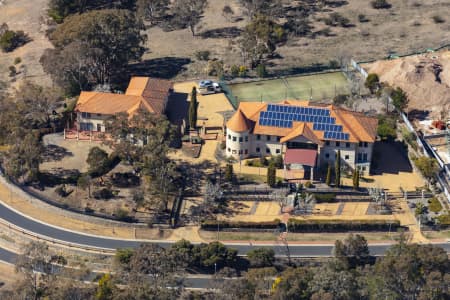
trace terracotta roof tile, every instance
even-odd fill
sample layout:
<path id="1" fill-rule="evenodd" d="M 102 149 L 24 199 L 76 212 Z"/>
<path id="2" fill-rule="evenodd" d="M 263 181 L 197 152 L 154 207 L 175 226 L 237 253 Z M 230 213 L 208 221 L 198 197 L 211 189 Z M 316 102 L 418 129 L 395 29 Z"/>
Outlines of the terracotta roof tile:
<path id="1" fill-rule="evenodd" d="M 231 117 L 227 123 L 227 128 L 228 128 L 235 132 L 241 132 L 248 131 L 251 129 L 252 125 L 249 121 L 244 115 L 240 109 L 238 109 L 238 111 Z"/>
<path id="2" fill-rule="evenodd" d="M 169 93 L 172 88 L 172 83 L 168 80 L 145 77 L 132 77 L 125 94 L 120 94 L 93 92 L 81 92 L 77 105 L 75 110 L 81 112 L 96 113 L 110 115 L 122 112 L 127 112 L 130 116 L 135 113 L 138 109 L 145 109 L 152 113 L 161 114 L 163 113 Z"/>
<path id="3" fill-rule="evenodd" d="M 335 118 L 337 125 L 342 125 L 344 133 L 349 133 L 349 142 L 374 142 L 376 139 L 378 122 L 376 118 L 367 116 L 361 113 L 350 111 L 330 105 L 326 106 L 314 105 L 310 104 L 309 101 L 287 100 L 279 103 L 280 105 L 310 107 L 321 107 L 330 110 L 330 116 Z M 259 123 L 259 113 L 267 109 L 267 104 L 258 102 L 241 102 L 238 109 L 239 114 L 244 114 L 247 120 L 251 120 L 255 123 L 253 129 L 254 134 L 272 135 L 282 137 L 280 141 L 283 143 L 302 135 L 306 138 L 318 144 L 323 144 L 324 138 L 324 131 L 313 130 L 313 124 L 306 122 L 293 122 L 292 128 L 269 126 L 264 126 Z M 232 118 L 237 115 L 237 112 Z"/>

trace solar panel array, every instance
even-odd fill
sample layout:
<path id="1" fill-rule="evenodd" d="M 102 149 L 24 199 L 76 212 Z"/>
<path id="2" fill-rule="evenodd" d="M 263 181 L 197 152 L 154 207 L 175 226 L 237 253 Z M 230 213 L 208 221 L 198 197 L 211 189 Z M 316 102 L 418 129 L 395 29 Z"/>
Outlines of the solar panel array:
<path id="1" fill-rule="evenodd" d="M 287 128 L 293 128 L 293 121 L 313 123 L 313 130 L 324 131 L 324 139 L 343 140 L 349 140 L 350 135 L 347 133 L 343 133 L 343 125 L 336 125 L 336 119 L 330 116 L 330 110 L 323 108 L 302 107 L 272 104 L 268 104 L 267 111 L 260 112 L 259 120 L 259 124 L 263 126 L 269 126 Z"/>

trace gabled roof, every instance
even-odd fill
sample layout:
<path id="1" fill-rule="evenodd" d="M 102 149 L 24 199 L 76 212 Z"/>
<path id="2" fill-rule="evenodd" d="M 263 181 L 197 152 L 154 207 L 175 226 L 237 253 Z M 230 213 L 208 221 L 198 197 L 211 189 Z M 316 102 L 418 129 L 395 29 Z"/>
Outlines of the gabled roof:
<path id="1" fill-rule="evenodd" d="M 272 112 L 281 112 L 276 114 L 278 120 L 285 124 L 280 126 L 272 124 L 266 122 L 261 124 L 260 114 L 266 114 L 263 118 L 267 118 L 267 113 L 271 109 L 269 104 L 257 102 L 241 102 L 239 106 L 238 111 L 232 118 L 250 120 L 254 123 L 252 133 L 257 134 L 281 136 L 280 142 L 284 143 L 297 137 L 302 136 L 317 144 L 323 144 L 323 141 L 328 140 L 346 141 L 354 143 L 359 142 L 374 142 L 376 138 L 378 121 L 376 118 L 367 116 L 361 113 L 350 111 L 330 105 L 326 106 L 311 105 L 309 101 L 287 100 L 282 101 L 274 106 L 283 108 L 280 110 L 272 110 Z M 323 119 L 317 119 L 305 121 L 297 121 L 300 119 L 292 119 L 292 115 L 298 113 L 298 111 L 313 111 L 318 118 L 321 114 L 316 111 L 326 113 L 328 120 L 333 120 L 333 125 L 342 126 L 342 133 L 345 137 L 332 137 L 325 135 L 325 129 L 314 126 L 314 122 L 324 122 Z M 305 107 L 308 109 L 291 109 L 285 107 Z M 286 125 L 287 120 L 292 120 L 292 124 Z M 234 128 L 239 127 L 229 122 Z M 229 127 L 227 122 L 227 126 L 232 130 L 234 129 Z M 247 130 L 252 130 L 252 127 Z"/>
<path id="2" fill-rule="evenodd" d="M 164 110 L 168 96 L 172 87 L 172 83 L 168 80 L 145 77 L 132 77 L 125 94 L 120 94 L 96 92 L 81 92 L 75 111 L 100 114 L 111 115 L 122 112 L 127 112 L 130 116 L 135 113 L 138 109 L 143 109 L 156 114 L 162 114 Z"/>

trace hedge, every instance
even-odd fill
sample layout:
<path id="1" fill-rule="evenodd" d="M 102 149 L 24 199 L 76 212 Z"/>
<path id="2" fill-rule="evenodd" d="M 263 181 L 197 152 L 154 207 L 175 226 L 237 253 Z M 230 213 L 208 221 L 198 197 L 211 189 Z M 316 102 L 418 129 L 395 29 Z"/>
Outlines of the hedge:
<path id="1" fill-rule="evenodd" d="M 219 230 L 235 228 L 238 229 L 277 229 L 280 225 L 281 221 L 278 219 L 272 221 L 260 222 L 245 222 L 241 221 L 231 222 L 226 221 L 208 220 L 204 220 L 201 224 L 201 228 L 205 230 L 216 230 L 219 226 Z"/>
<path id="2" fill-rule="evenodd" d="M 335 232 L 358 231 L 397 231 L 398 228 L 401 228 L 400 221 L 396 220 L 391 221 L 379 220 L 338 220 L 334 219 L 324 220 L 304 220 L 294 219 L 290 218 L 288 222 L 288 231 L 293 232 Z"/>
<path id="3" fill-rule="evenodd" d="M 332 193 L 314 193 L 314 196 L 317 203 L 321 203 L 328 202 L 326 203 L 333 202 L 338 202 L 338 200 L 336 198 L 336 194 Z"/>
<path id="4" fill-rule="evenodd" d="M 402 228 L 398 220 L 387 221 L 383 220 L 338 220 L 334 219 L 326 220 L 301 220 L 291 218 L 288 222 L 288 231 L 293 232 L 336 232 L 359 231 L 397 231 L 397 229 Z M 281 222 L 278 218 L 272 221 L 262 222 L 248 222 L 238 221 L 234 222 L 211 220 L 206 220 L 201 223 L 201 228 L 204 230 L 216 231 L 218 227 L 220 231 L 234 229 L 240 229 L 244 231 L 246 229 L 251 231 L 255 230 L 259 231 L 279 229 Z"/>

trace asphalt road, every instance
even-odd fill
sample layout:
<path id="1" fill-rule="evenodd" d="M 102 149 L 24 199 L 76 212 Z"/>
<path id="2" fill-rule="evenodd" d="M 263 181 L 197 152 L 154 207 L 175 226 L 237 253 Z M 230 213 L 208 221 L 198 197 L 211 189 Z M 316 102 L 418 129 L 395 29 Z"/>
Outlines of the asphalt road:
<path id="1" fill-rule="evenodd" d="M 54 239 L 62 241 L 86 246 L 110 249 L 125 248 L 134 248 L 139 246 L 142 242 L 130 240 L 124 240 L 92 236 L 80 233 L 73 232 L 51 226 L 35 221 L 17 213 L 0 203 L 0 218 L 1 218 L 23 229 Z M 294 257 L 311 257 L 330 256 L 332 252 L 332 245 L 299 245 L 293 244 L 288 246 L 290 255 Z M 264 245 L 239 243 L 225 243 L 225 244 L 238 250 L 238 255 L 244 255 L 250 250 L 256 247 L 274 247 L 277 255 L 281 256 L 286 255 L 286 247 L 278 245 Z M 371 245 L 370 250 L 372 255 L 382 255 L 390 245 Z M 172 242 L 162 241 L 156 241 L 160 246 L 165 247 L 171 246 Z M 444 248 L 450 253 L 450 243 L 437 244 Z"/>

